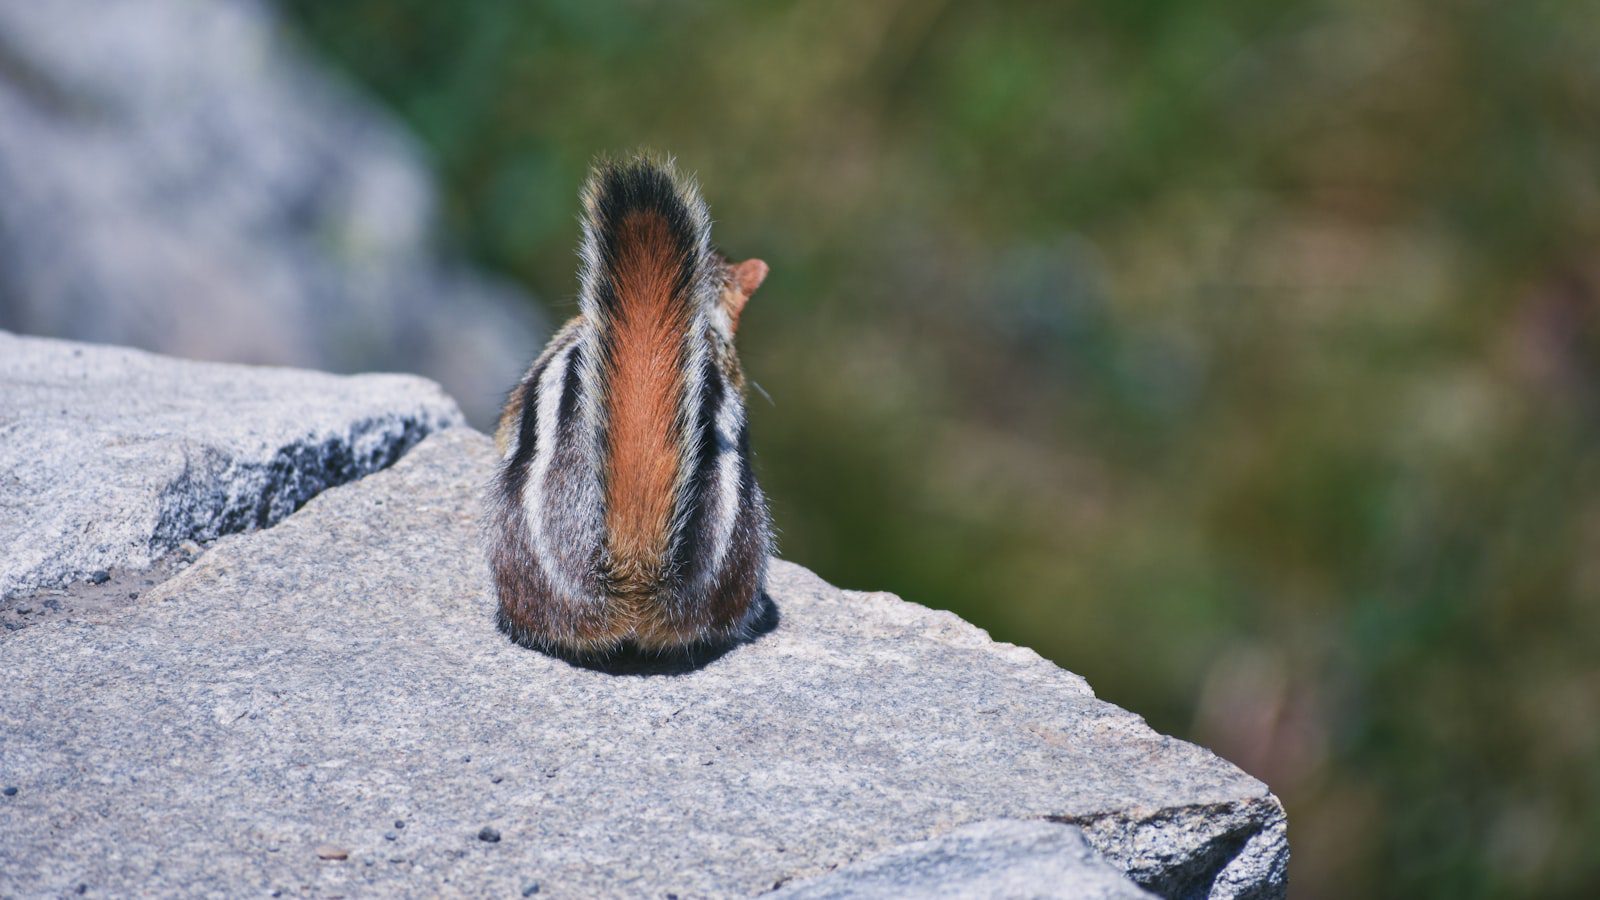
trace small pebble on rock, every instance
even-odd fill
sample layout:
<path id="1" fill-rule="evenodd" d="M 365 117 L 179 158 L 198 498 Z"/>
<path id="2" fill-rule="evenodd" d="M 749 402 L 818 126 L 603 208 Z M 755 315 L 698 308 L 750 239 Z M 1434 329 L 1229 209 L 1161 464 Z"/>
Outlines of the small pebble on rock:
<path id="1" fill-rule="evenodd" d="M 494 843 L 501 841 L 501 834 L 496 829 L 489 827 L 484 827 L 477 835 L 478 839 L 485 842 Z"/>
<path id="2" fill-rule="evenodd" d="M 528 885 L 523 889 L 522 894 L 523 897 L 529 897 L 539 893 L 540 891 L 540 884 L 536 882 Z"/>
<path id="3" fill-rule="evenodd" d="M 491 782 L 495 784 L 499 784 L 503 782 L 503 776 L 497 775 L 491 777 Z"/>
<path id="4" fill-rule="evenodd" d="M 325 860 L 346 860 L 348 857 L 348 850 L 338 846 L 327 844 L 319 846 L 316 851 L 318 858 Z"/>
<path id="5" fill-rule="evenodd" d="M 396 819 L 393 826 L 397 829 L 403 829 L 406 827 L 406 823 L 402 820 Z"/>
<path id="6" fill-rule="evenodd" d="M 106 570 L 98 570 L 89 576 L 89 581 L 95 584 L 103 584 L 110 580 L 110 573 Z"/>
<path id="7" fill-rule="evenodd" d="M 386 832 L 383 836 L 385 840 L 392 841 L 397 840 L 397 833 L 390 831 L 392 832 Z"/>
<path id="8" fill-rule="evenodd" d="M 15 786 L 6 786 L 0 792 L 7 796 L 15 796 L 18 792 L 18 788 Z"/>
<path id="9" fill-rule="evenodd" d="M 137 599 L 139 595 L 138 592 L 128 592 L 128 599 L 133 600 Z"/>

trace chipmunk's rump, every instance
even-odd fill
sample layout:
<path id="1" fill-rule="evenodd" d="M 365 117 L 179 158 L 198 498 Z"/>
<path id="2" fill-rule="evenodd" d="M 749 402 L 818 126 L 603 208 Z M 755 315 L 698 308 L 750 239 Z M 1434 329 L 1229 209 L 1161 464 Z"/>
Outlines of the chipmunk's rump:
<path id="1" fill-rule="evenodd" d="M 754 286 L 710 249 L 709 216 L 694 186 L 659 162 L 639 160 L 597 168 L 586 188 L 580 315 L 556 336 L 509 399 L 499 435 L 506 458 L 491 497 L 491 562 L 500 596 L 502 627 L 519 642 L 550 648 L 603 651 L 624 643 L 667 648 L 738 636 L 755 617 L 771 540 L 767 510 L 749 462 L 741 374 L 732 342 L 736 313 L 728 315 L 730 297 L 741 305 Z"/>

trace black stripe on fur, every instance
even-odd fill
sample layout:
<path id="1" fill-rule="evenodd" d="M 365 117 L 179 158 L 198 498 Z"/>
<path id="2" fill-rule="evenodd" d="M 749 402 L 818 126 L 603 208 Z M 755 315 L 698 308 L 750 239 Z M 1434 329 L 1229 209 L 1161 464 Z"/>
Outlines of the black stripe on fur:
<path id="1" fill-rule="evenodd" d="M 617 268 L 623 252 L 621 227 L 631 215 L 643 213 L 656 215 L 666 224 L 677 260 L 677 269 L 674 279 L 674 297 L 691 302 L 700 263 L 699 252 L 703 236 L 697 233 L 696 219 L 690 205 L 701 203 L 689 187 L 681 187 L 668 167 L 642 159 L 635 159 L 627 162 L 603 164 L 594 174 L 589 187 L 587 238 L 595 242 L 598 271 L 592 273 L 597 313 L 610 317 L 615 315 L 619 299 L 610 276 Z"/>

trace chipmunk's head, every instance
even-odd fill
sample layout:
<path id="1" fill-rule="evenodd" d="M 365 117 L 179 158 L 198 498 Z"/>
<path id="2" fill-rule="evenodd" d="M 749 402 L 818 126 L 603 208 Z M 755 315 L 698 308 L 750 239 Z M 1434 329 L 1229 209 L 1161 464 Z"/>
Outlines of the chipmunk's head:
<path id="1" fill-rule="evenodd" d="M 754 258 L 735 263 L 719 257 L 722 268 L 722 284 L 716 314 L 713 318 L 714 324 L 725 339 L 731 342 L 737 330 L 740 317 L 749 299 L 767 277 L 770 268 L 764 261 Z"/>

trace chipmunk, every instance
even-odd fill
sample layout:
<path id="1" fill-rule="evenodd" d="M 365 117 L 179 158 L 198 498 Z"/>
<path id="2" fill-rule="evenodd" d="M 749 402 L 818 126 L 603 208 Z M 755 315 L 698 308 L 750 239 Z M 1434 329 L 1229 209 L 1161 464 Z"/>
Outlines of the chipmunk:
<path id="1" fill-rule="evenodd" d="M 597 164 L 584 187 L 579 314 L 557 332 L 509 395 L 495 436 L 502 460 L 489 491 L 489 558 L 498 596 L 498 627 L 516 643 L 568 655 L 602 656 L 626 646 L 654 652 L 725 643 L 748 636 L 759 615 L 767 562 L 773 542 L 769 511 L 751 467 L 744 377 L 733 343 L 742 310 L 769 270 L 759 259 L 730 263 L 710 245 L 710 215 L 694 181 L 677 173 L 671 162 L 641 157 Z"/>

